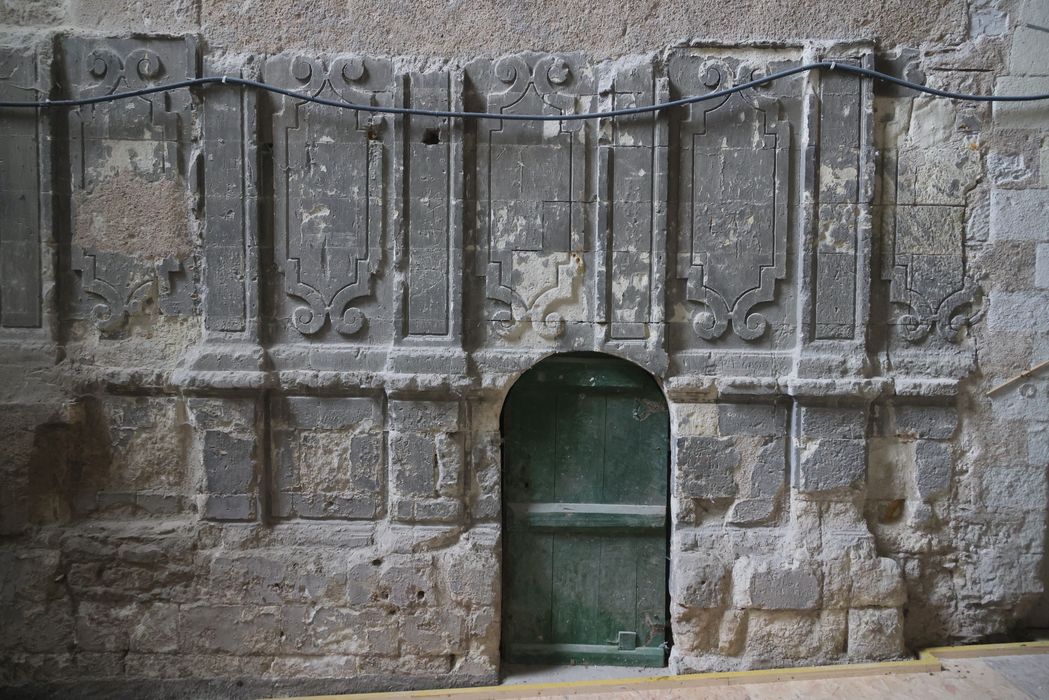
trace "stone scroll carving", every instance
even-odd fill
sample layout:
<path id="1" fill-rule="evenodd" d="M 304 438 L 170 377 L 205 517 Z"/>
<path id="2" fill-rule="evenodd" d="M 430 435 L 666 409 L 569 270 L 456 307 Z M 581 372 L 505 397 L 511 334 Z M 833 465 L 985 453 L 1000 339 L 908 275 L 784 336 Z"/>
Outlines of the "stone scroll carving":
<path id="1" fill-rule="evenodd" d="M 112 333 L 120 330 L 127 324 L 129 317 L 159 312 L 173 315 L 190 311 L 181 307 L 186 303 L 178 279 L 179 273 L 186 273 L 183 263 L 172 255 L 151 266 L 133 263 L 121 257 L 77 249 L 73 252 L 72 269 L 80 275 L 83 293 L 94 302 L 90 315 L 96 327 L 104 333 Z"/>
<path id="2" fill-rule="evenodd" d="M 964 311 L 978 302 L 981 292 L 979 286 L 966 276 L 963 250 L 964 208 L 956 206 L 911 205 L 895 207 L 886 238 L 888 264 L 882 277 L 890 283 L 889 297 L 891 302 L 904 308 L 893 320 L 901 338 L 910 343 L 922 342 L 935 329 L 938 336 L 949 342 L 958 342 L 961 330 L 970 323 L 970 315 Z"/>
<path id="3" fill-rule="evenodd" d="M 691 106 L 680 130 L 679 278 L 687 280 L 685 299 L 703 307 L 693 314 L 691 323 L 696 334 L 707 341 L 723 337 L 729 328 L 741 339 L 752 342 L 764 335 L 769 321 L 755 306 L 775 299 L 776 283 L 786 275 L 788 173 L 791 132 L 788 121 L 780 119 L 777 97 L 752 89 Z M 697 95 L 749 81 L 760 75 L 758 68 L 744 63 L 732 64 L 718 58 L 697 63 L 695 73 L 677 77 L 679 92 Z"/>
<path id="4" fill-rule="evenodd" d="M 341 336 L 352 337 L 363 330 L 368 320 L 360 301 L 372 294 L 373 279 L 381 265 L 385 186 L 383 140 L 391 130 L 386 117 L 278 97 L 273 117 L 274 191 L 276 261 L 284 274 L 282 307 L 288 308 L 290 326 L 302 336 L 317 336 L 328 324 Z M 269 82 L 313 96 L 354 104 L 391 105 L 392 96 L 392 69 L 388 62 L 349 57 L 322 59 L 299 56 L 278 56 L 267 61 L 263 74 Z"/>
<path id="5" fill-rule="evenodd" d="M 566 318 L 556 309 L 574 299 L 585 269 L 583 231 L 586 202 L 586 145 L 583 121 L 528 122 L 507 120 L 482 121 L 477 132 L 477 217 L 483 243 L 483 256 L 476 268 L 485 272 L 485 297 L 496 305 L 489 319 L 497 322 L 496 332 L 505 336 L 518 334 L 527 323 L 543 338 L 556 339 L 564 333 Z M 576 112 L 580 96 L 590 97 L 590 80 L 574 57 L 529 54 L 503 58 L 477 72 L 475 89 L 484 93 L 485 111 L 502 114 L 570 114 Z"/>
<path id="6" fill-rule="evenodd" d="M 68 270 L 73 274 L 78 312 L 86 315 L 102 333 L 120 333 L 131 316 L 150 313 L 183 314 L 195 311 L 195 260 L 187 222 L 193 188 L 187 147 L 192 117 L 192 99 L 186 90 L 166 94 L 160 93 L 76 108 L 69 115 L 72 240 L 69 245 Z M 61 40 L 65 84 L 71 97 L 97 97 L 190 77 L 196 75 L 196 44 L 190 39 L 122 39 L 106 40 L 66 37 Z"/>

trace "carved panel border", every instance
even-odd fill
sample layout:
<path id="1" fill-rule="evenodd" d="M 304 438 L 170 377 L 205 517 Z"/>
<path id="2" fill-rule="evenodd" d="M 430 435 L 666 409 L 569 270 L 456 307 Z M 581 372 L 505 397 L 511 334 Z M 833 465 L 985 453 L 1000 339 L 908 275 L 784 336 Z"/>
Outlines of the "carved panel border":
<path id="1" fill-rule="evenodd" d="M 383 261 L 383 237 L 386 209 L 386 153 L 383 140 L 389 136 L 388 118 L 363 112 L 354 113 L 284 97 L 275 97 L 272 119 L 274 174 L 275 261 L 283 276 L 282 300 L 278 302 L 278 312 L 291 305 L 288 323 L 300 336 L 316 336 L 329 324 L 338 335 L 349 338 L 364 330 L 368 319 L 359 301 L 373 294 L 373 281 Z M 265 78 L 279 86 L 349 103 L 389 106 L 395 89 L 390 62 L 348 56 L 323 58 L 279 55 L 266 61 Z"/>
<path id="2" fill-rule="evenodd" d="M 680 178 L 678 279 L 687 280 L 685 299 L 706 308 L 694 312 L 691 323 L 695 334 L 709 342 L 723 337 L 728 330 L 747 342 L 762 338 L 768 325 L 765 315 L 754 307 L 775 299 L 776 282 L 786 276 L 791 131 L 789 122 L 779 117 L 777 98 L 758 89 L 750 89 L 721 99 L 691 106 L 680 128 Z M 694 86 L 681 86 L 683 93 L 702 84 L 709 92 L 751 80 L 765 70 L 745 62 L 730 65 L 725 59 L 713 58 L 701 62 Z"/>

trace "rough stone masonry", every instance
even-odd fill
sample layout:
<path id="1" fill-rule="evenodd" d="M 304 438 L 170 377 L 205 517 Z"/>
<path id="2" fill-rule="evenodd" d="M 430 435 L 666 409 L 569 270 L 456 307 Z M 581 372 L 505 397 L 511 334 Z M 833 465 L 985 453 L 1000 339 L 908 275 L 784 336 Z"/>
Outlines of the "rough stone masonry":
<path id="1" fill-rule="evenodd" d="M 671 409 L 670 666 L 676 672 L 891 659 L 927 645 L 1001 638 L 1026 625 L 1049 623 L 1046 578 L 1049 370 L 992 389 L 1049 358 L 1049 105 L 954 103 L 825 71 L 651 117 L 539 123 L 369 116 L 223 85 L 60 111 L 0 111 L 0 682 L 5 694 L 248 695 L 492 683 L 500 672 L 500 411 L 508 389 L 522 372 L 552 353 L 588 349 L 632 360 L 657 378 Z M 344 102 L 505 113 L 569 114 L 697 95 L 814 59 L 869 66 L 939 87 L 998 95 L 1049 90 L 1049 5 L 1038 0 L 939 0 L 929 3 L 738 3 L 730 13 L 718 2 L 409 3 L 353 2 L 10 0 L 0 5 L 0 97 L 20 100 L 95 96 L 202 75 L 239 75 Z"/>

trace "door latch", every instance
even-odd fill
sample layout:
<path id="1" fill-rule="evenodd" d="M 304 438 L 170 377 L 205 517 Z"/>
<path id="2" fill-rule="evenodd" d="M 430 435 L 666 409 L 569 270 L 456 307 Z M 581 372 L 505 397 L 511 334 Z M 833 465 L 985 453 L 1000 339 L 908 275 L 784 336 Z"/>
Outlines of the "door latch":
<path id="1" fill-rule="evenodd" d="M 635 650 L 637 647 L 637 633 L 630 631 L 619 631 L 617 635 L 617 640 L 610 643 L 617 644 L 618 649 L 625 651 Z"/>

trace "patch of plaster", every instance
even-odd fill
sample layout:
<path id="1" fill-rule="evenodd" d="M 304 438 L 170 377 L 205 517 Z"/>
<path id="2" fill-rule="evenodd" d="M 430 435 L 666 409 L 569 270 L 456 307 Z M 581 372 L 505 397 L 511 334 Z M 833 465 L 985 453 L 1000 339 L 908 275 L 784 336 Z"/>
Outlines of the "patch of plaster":
<path id="1" fill-rule="evenodd" d="M 189 198 L 181 180 L 167 178 L 151 181 L 124 169 L 97 182 L 92 189 L 79 191 L 74 196 L 74 241 L 83 248 L 122 254 L 143 259 L 158 260 L 168 256 L 184 257 L 192 253 L 192 243 L 187 225 L 187 213 L 190 209 Z"/>

